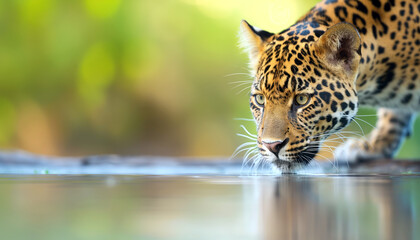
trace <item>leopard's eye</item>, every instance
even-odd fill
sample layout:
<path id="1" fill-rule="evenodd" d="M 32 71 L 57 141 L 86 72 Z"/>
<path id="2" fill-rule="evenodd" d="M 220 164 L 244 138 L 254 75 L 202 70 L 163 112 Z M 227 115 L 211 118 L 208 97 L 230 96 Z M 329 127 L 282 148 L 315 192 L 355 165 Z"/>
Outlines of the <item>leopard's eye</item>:
<path id="1" fill-rule="evenodd" d="M 265 102 L 265 98 L 264 95 L 260 94 L 256 94 L 258 95 L 255 95 L 255 100 L 258 105 L 263 106 L 264 106 Z"/>
<path id="2" fill-rule="evenodd" d="M 296 104 L 301 106 L 306 104 L 306 102 L 307 104 L 309 100 L 309 96 L 306 94 L 297 94 L 295 97 L 295 102 Z"/>

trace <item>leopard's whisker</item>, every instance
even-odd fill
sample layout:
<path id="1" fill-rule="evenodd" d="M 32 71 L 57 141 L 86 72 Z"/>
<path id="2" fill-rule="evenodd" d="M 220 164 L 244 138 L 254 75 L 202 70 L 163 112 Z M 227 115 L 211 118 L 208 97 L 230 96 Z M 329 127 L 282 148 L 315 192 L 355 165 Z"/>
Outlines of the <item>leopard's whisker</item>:
<path id="1" fill-rule="evenodd" d="M 251 149 L 247 151 L 246 155 L 243 160 L 242 166 L 244 167 L 249 164 L 249 161 L 250 163 L 252 159 L 257 156 L 256 153 L 257 153 L 256 149 Z M 251 157 L 249 156 L 254 155 Z"/>
<path id="2" fill-rule="evenodd" d="M 248 84 L 252 84 L 252 81 L 244 80 L 240 80 L 236 81 L 232 81 L 227 84 L 237 84 L 242 83 L 240 84 L 244 83 Z"/>
<path id="3" fill-rule="evenodd" d="M 228 74 L 223 77 L 241 76 L 246 76 L 251 78 L 250 82 L 251 80 L 252 82 L 252 75 L 249 73 L 230 73 L 232 74 Z"/>
<path id="4" fill-rule="evenodd" d="M 255 172 L 255 166 L 261 161 L 261 157 L 260 159 L 259 155 L 255 155 L 253 161 L 252 165 L 251 166 L 250 173 L 252 176 Z"/>
<path id="5" fill-rule="evenodd" d="M 252 169 L 252 165 L 256 157 L 257 159 L 258 155 L 258 151 L 256 151 L 255 149 L 251 151 L 246 154 L 246 158 L 245 156 L 244 159 L 242 166 L 242 170 L 241 170 L 242 172 L 244 167 L 245 167 L 250 163 L 251 163 L 251 167 Z M 251 158 L 250 155 L 251 155 L 254 154 Z"/>
<path id="6" fill-rule="evenodd" d="M 239 136 L 252 140 L 255 140 L 255 138 L 242 134 L 237 133 L 236 135 Z"/>
<path id="7" fill-rule="evenodd" d="M 361 115 L 357 114 L 354 116 L 359 117 L 377 117 L 376 113 L 374 116 L 374 114 L 368 115 Z M 354 115 L 346 114 L 342 114 L 342 116 L 352 116 Z"/>
<path id="8" fill-rule="evenodd" d="M 252 134 L 248 131 L 244 125 L 239 126 L 250 136 L 253 136 L 256 140 L 258 136 L 256 134 Z"/>
<path id="9" fill-rule="evenodd" d="M 231 159 L 235 158 L 238 154 L 248 149 L 252 148 L 256 148 L 256 146 L 252 146 L 247 148 L 244 148 L 251 145 L 255 145 L 255 142 L 247 142 L 242 144 L 235 150 L 230 158 Z"/>
<path id="10" fill-rule="evenodd" d="M 234 120 L 243 121 L 249 121 L 254 122 L 255 120 L 251 118 L 234 118 Z"/>
<path id="11" fill-rule="evenodd" d="M 251 86 L 248 86 L 244 88 L 236 93 L 238 95 L 245 91 L 246 90 L 248 90 L 248 93 L 250 93 Z"/>
<path id="12" fill-rule="evenodd" d="M 336 165 L 334 159 L 332 162 L 331 159 L 324 156 L 318 153 L 318 154 L 315 156 L 320 157 L 326 160 L 330 163 L 331 163 L 331 164 L 336 171 L 338 171 L 338 167 Z"/>
<path id="13" fill-rule="evenodd" d="M 261 166 L 262 158 L 257 158 L 254 165 L 253 170 L 253 175 L 255 175 L 259 172 L 258 171 L 260 164 Z"/>
<path id="14" fill-rule="evenodd" d="M 365 120 L 360 118 L 354 117 L 358 119 L 357 120 L 364 122 L 366 124 L 374 129 L 376 129 L 376 126 L 373 126 L 372 124 Z"/>
<path id="15" fill-rule="evenodd" d="M 231 87 L 234 89 L 245 85 L 249 85 L 249 83 L 248 82 L 233 82 L 228 84 L 234 84 L 236 85 Z"/>

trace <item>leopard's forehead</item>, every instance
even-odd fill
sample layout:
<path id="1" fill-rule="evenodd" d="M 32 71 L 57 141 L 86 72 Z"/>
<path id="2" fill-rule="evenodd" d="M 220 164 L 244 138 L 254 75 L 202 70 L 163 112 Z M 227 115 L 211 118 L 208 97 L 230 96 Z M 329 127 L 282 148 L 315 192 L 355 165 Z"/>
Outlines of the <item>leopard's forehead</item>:
<path id="1" fill-rule="evenodd" d="M 322 63 L 318 61 L 313 46 L 314 41 L 324 32 L 316 32 L 306 29 L 309 24 L 306 23 L 295 26 L 272 37 L 272 41 L 267 44 L 265 50 L 262 54 L 258 66 L 256 80 L 254 84 L 254 88 L 265 93 L 270 98 L 281 98 L 286 97 L 291 93 L 296 93 L 304 91 L 311 91 L 311 84 L 316 83 L 316 77 L 322 77 L 321 71 L 325 68 Z"/>

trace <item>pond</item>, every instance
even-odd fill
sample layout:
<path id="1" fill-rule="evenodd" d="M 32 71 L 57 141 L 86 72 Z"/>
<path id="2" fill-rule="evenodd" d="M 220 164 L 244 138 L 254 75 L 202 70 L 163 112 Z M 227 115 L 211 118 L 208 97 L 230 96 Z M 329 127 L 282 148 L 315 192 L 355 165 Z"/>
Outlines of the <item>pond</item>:
<path id="1" fill-rule="evenodd" d="M 328 163 L 317 163 L 296 174 L 280 174 L 265 168 L 253 169 L 243 168 L 241 161 L 225 159 L 187 159 L 164 157 L 148 157 L 94 156 L 78 158 L 54 158 L 19 152 L 0 152 L 0 225 L 1 239 L 101 239 L 177 239 L 181 240 L 196 239 L 351 239 L 420 239 L 420 161 L 393 161 L 385 160 L 359 166 L 335 165 Z"/>
<path id="2" fill-rule="evenodd" d="M 274 176 L 206 175 L 66 175 L 39 174 L 35 175 L 15 175 L 2 174 L 0 179 L 0 229 L 3 239 L 178 239 L 182 240 L 195 239 L 417 239 L 420 234 L 420 175 L 414 174 L 407 175 L 301 174 Z"/>

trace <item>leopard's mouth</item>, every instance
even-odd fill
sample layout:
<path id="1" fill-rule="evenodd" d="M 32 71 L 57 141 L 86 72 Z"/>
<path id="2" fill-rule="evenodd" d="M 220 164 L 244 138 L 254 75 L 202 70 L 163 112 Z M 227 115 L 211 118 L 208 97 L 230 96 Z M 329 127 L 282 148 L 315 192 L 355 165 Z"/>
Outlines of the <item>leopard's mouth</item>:
<path id="1" fill-rule="evenodd" d="M 294 161 L 293 162 L 277 159 L 279 160 L 274 161 L 273 163 L 277 169 L 281 171 L 282 174 L 287 173 L 295 173 L 297 169 L 298 169 L 305 165 Z"/>
<path id="2" fill-rule="evenodd" d="M 282 170 L 282 172 L 288 172 L 298 169 L 296 168 L 301 168 L 309 164 L 314 158 L 319 151 L 320 149 L 320 145 L 318 144 L 311 143 L 306 146 L 305 149 L 298 153 L 294 155 L 293 159 L 287 160 L 282 159 L 278 158 L 272 162 L 278 169 Z"/>
<path id="3" fill-rule="evenodd" d="M 278 159 L 274 161 L 273 164 L 280 168 L 280 167 L 287 166 L 291 165 L 292 162 L 284 160 Z"/>

